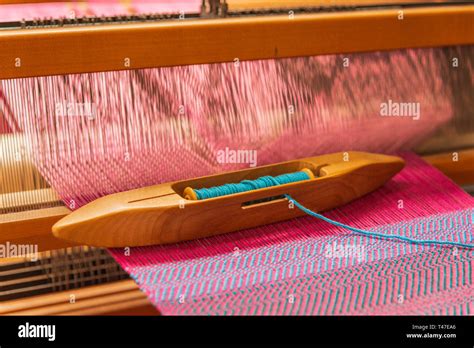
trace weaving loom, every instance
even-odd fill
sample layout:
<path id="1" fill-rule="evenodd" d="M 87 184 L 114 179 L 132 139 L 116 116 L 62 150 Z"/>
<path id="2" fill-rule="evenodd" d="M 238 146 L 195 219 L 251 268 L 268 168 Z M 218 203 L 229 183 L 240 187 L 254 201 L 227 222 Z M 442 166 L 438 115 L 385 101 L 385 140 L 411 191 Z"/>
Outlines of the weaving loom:
<path id="1" fill-rule="evenodd" d="M 80 315 L 103 314 L 334 315 L 427 314 L 470 315 L 474 312 L 473 249 L 452 246 L 426 245 L 360 235 L 310 216 L 270 220 L 263 225 L 239 224 L 248 228 L 204 238 L 169 239 L 166 245 L 132 246 L 156 243 L 119 244 L 118 229 L 108 228 L 112 243 L 81 243 L 77 237 L 59 239 L 51 231 L 63 221 L 71 221 L 90 203 L 109 195 L 159 184 L 193 183 L 198 179 L 238 170 L 261 170 L 276 163 L 335 153 L 355 158 L 358 151 L 400 156 L 406 163 L 365 193 L 324 210 L 324 217 L 378 235 L 473 244 L 474 200 L 471 196 L 474 180 L 474 5 L 468 2 L 407 2 L 396 4 L 379 1 L 298 1 L 288 5 L 281 1 L 169 1 L 138 1 L 39 2 L 17 1 L 0 5 L 0 123 L 1 172 L 0 243 L 4 254 L 0 260 L 0 313 L 19 315 L 65 314 Z M 251 205 L 287 204 L 291 199 L 282 191 L 269 197 L 247 199 Z M 197 225 L 195 236 L 211 236 L 212 218 Z M 38 247 L 29 255 L 7 255 L 20 246 Z M 286 164 L 288 171 L 269 173 L 275 177 L 308 168 Z M 223 206 L 221 218 L 239 223 L 239 217 L 227 216 Z M 315 165 L 307 180 L 325 168 Z M 93 238 L 102 234 L 89 226 Z M 137 236 L 138 226 L 126 235 Z M 107 249 L 90 245 L 121 247 Z"/>

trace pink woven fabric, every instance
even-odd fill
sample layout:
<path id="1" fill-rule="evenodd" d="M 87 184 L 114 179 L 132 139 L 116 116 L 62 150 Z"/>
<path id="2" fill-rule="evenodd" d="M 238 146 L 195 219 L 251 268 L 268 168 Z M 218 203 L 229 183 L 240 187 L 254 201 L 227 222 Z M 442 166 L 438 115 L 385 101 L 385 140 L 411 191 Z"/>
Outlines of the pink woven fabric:
<path id="1" fill-rule="evenodd" d="M 474 263 L 474 252 L 470 250 L 447 247 L 422 246 L 359 236 L 311 217 L 304 217 L 285 222 L 175 245 L 133 248 L 129 257 L 120 249 L 112 250 L 112 255 L 136 281 L 162 314 L 425 314 L 472 314 L 474 310 L 474 289 L 472 267 Z M 327 217 L 360 228 L 388 234 L 404 235 L 414 238 L 474 242 L 474 200 L 438 171 L 413 155 L 406 154 L 407 167 L 381 189 L 346 206 L 324 213 Z"/>

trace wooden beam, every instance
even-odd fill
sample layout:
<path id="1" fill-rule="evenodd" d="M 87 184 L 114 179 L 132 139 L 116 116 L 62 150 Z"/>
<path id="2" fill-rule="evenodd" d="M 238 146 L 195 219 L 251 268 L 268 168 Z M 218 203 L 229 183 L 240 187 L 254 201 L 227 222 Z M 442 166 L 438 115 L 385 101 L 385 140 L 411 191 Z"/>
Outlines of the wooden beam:
<path id="1" fill-rule="evenodd" d="M 51 230 L 52 226 L 63 217 L 71 212 L 65 207 L 50 208 L 26 211 L 22 212 L 6 214 L 0 214 L 0 243 L 4 243 L 8 242 L 16 244 L 37 244 L 40 251 L 59 249 L 77 245 L 72 243 L 60 240 L 54 237 Z"/>
<path id="2" fill-rule="evenodd" d="M 264 59 L 387 50 L 407 48 L 474 44 L 474 5 L 456 6 L 410 8 L 403 10 L 403 20 L 399 19 L 399 9 L 391 9 L 295 15 L 293 19 L 287 15 L 239 18 L 189 20 L 133 24 L 84 26 L 62 28 L 11 30 L 0 30 L 0 78 L 10 78 L 132 69 L 197 64 Z"/>
<path id="3" fill-rule="evenodd" d="M 294 0 L 290 1 L 286 0 L 227 0 L 229 11 L 260 9 L 275 8 L 282 8 L 295 9 L 299 7 L 309 7 L 324 6 L 328 7 L 333 6 L 357 6 L 386 5 L 390 3 L 396 3 L 396 1 L 382 0 Z M 399 2 L 405 4 L 428 3 L 434 3 L 438 0 L 404 0 Z"/>
<path id="4" fill-rule="evenodd" d="M 470 149 L 471 150 L 454 151 L 446 153 L 427 156 L 423 157 L 426 161 L 441 171 L 452 180 L 459 185 L 474 185 L 474 149 Z"/>
<path id="5" fill-rule="evenodd" d="M 151 304 L 144 293 L 140 291 L 136 283 L 132 279 L 74 289 L 26 298 L 2 302 L 0 306 L 0 315 L 158 315 L 159 313 Z M 75 303 L 70 303 L 70 295 L 75 294 Z"/>

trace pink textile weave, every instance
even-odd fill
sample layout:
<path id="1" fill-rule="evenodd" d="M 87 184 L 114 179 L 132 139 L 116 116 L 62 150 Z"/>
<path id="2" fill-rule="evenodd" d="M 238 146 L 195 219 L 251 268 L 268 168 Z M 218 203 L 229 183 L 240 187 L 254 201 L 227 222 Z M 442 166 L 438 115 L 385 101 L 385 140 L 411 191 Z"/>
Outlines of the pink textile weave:
<path id="1" fill-rule="evenodd" d="M 135 280 L 163 315 L 180 314 L 336 314 L 343 315 L 366 314 L 472 314 L 474 310 L 474 286 L 473 281 L 474 251 L 468 249 L 417 245 L 360 236 L 310 217 L 304 217 L 285 222 L 194 241 L 164 246 L 132 248 L 129 257 L 120 249 L 111 250 L 112 255 Z M 474 236 L 474 199 L 438 171 L 414 155 L 404 154 L 408 166 L 383 187 L 375 192 L 346 206 L 324 213 L 327 217 L 363 229 L 421 239 L 436 239 L 472 243 Z"/>

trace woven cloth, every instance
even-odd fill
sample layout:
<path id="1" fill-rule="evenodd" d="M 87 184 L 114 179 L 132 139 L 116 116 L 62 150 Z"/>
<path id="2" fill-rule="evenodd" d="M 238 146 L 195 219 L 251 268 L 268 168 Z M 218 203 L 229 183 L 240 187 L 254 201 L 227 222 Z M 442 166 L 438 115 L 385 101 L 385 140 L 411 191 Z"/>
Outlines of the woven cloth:
<path id="1" fill-rule="evenodd" d="M 472 314 L 474 310 L 473 266 L 474 254 L 472 250 L 450 247 L 427 246 L 363 237 L 310 217 L 303 217 L 285 222 L 199 240 L 172 245 L 135 248 L 129 250 L 115 249 L 110 252 L 135 280 L 162 314 L 168 315 L 179 314 L 265 315 L 294 314 L 350 315 L 363 314 Z M 407 167 L 383 187 L 371 194 L 343 207 L 324 213 L 328 217 L 356 227 L 389 234 L 395 234 L 418 238 L 472 242 L 473 236 L 474 199 L 465 193 L 441 173 L 414 155 L 406 154 Z"/>

